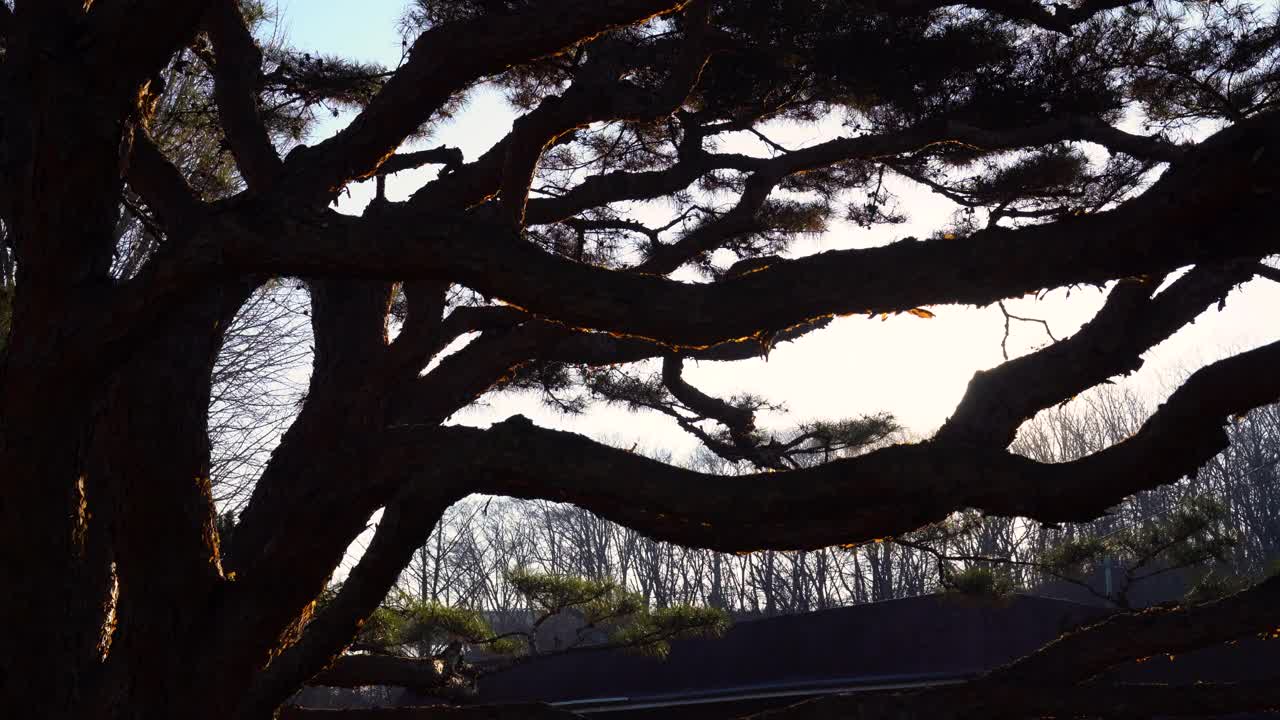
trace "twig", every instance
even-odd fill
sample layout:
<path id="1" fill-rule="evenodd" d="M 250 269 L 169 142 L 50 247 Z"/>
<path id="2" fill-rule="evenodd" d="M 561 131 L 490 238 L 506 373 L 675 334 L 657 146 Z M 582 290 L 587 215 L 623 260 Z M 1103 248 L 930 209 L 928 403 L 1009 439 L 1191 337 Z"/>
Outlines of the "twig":
<path id="1" fill-rule="evenodd" d="M 1004 316 L 1004 335 L 1001 342 L 1002 354 L 1005 361 L 1009 360 L 1009 356 L 1007 350 L 1007 344 L 1010 334 L 1012 320 L 1041 324 L 1044 328 L 1051 341 L 1058 342 L 1057 338 L 1053 334 L 1047 321 L 1042 319 L 1034 318 L 1029 318 L 1011 314 L 1007 309 L 1002 299 L 997 304 Z"/>
<path id="2" fill-rule="evenodd" d="M 775 151 L 785 154 L 791 151 L 772 140 L 754 127 L 749 127 L 748 130 L 765 144 Z"/>

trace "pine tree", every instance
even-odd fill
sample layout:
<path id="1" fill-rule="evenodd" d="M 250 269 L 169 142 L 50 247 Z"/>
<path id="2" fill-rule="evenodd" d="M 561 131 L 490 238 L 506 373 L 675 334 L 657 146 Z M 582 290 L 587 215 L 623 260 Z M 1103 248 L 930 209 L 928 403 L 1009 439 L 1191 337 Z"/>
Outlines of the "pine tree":
<path id="1" fill-rule="evenodd" d="M 1256 276 L 1276 279 L 1274 213 L 1280 141 L 1280 32 L 1269 9 L 1231 0 L 966 0 L 422 0 L 407 12 L 405 61 L 393 71 L 258 43 L 252 32 L 262 6 L 230 0 L 21 0 L 0 2 L 0 285 L 6 338 L 0 358 L 0 623 L 0 707 L 16 717 L 265 718 L 351 644 L 443 510 L 470 492 L 572 502 L 659 539 L 728 551 L 813 548 L 900 535 L 968 508 L 1049 523 L 1089 521 L 1129 495 L 1191 474 L 1226 445 L 1225 421 L 1280 398 L 1280 344 L 1239 352 L 1190 375 L 1131 439 L 1073 462 L 1042 464 L 1007 452 L 1020 424 L 1040 411 L 1141 365 L 1143 354 Z M 760 396 L 715 397 L 687 381 L 685 362 L 756 358 L 851 314 L 936 324 L 946 303 L 983 305 L 1081 283 L 1108 287 L 1106 304 L 1077 334 L 976 375 L 946 424 L 928 441 L 896 444 L 893 419 L 874 410 L 771 433 L 762 429 Z M 266 283 L 301 282 L 309 296 L 313 368 L 305 399 L 222 542 L 211 480 L 210 417 L 215 365 L 233 319 Z M 1280 582 L 1273 577 L 1214 604 L 1117 617 L 1071 636 L 966 689 L 886 700 L 954 715 L 1045 714 L 1112 706 L 1104 688 L 1076 686 L 1107 666 L 1158 652 L 1201 646 L 1275 628 Z M 515 417 L 482 430 L 444 423 L 488 391 L 526 388 L 569 410 L 604 401 L 661 411 L 746 473 L 728 478 L 686 470 Z M 882 227 L 909 216 L 904 183 L 929 189 L 957 205 L 956 218 L 930 237 L 792 258 L 796 239 L 842 224 Z M 451 148 L 411 149 L 482 86 L 504 90 L 518 115 L 509 134 L 477 158 Z M 427 165 L 440 169 L 403 202 L 381 193 L 357 216 L 330 208 L 347 187 Z M 1143 692 L 1149 714 L 1198 694 L 1243 710 L 1277 704 L 1275 684 Z M 338 593 L 317 611 L 317 602 L 350 543 L 381 508 L 377 532 Z M 784 124 L 841 129 L 829 140 L 797 148 L 770 137 Z M 332 138 L 306 136 L 312 114 L 347 108 L 355 118 Z M 876 716 L 836 696 L 803 712 Z M 467 333 L 479 333 L 461 350 L 431 361 Z"/>

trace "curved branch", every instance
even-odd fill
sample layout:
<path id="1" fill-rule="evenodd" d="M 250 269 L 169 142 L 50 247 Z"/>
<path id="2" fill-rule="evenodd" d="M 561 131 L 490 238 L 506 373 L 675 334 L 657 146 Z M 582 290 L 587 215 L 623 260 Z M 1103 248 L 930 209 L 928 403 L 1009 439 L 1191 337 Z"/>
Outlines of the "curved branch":
<path id="1" fill-rule="evenodd" d="M 554 198 L 533 198 L 527 203 L 526 222 L 531 225 L 544 224 L 563 221 L 584 210 L 616 202 L 657 198 L 685 189 L 707 172 L 727 166 L 720 155 L 696 153 L 663 170 L 636 172 L 617 171 L 591 176 L 562 195 Z"/>
<path id="2" fill-rule="evenodd" d="M 201 17 L 213 0 L 136 0 L 132 2 L 73 3 L 77 13 L 88 7 L 88 25 L 84 50 L 84 66 L 102 77 L 120 100 L 124 100 L 164 66 L 167 61 L 195 35 Z M 146 32 L 139 32 L 139 18 L 145 18 Z"/>
<path id="3" fill-rule="evenodd" d="M 236 0 L 217 0 L 204 19 L 214 51 L 214 92 L 221 124 L 237 166 L 251 189 L 266 192 L 281 172 L 283 165 L 272 143 L 258 109 L 258 99 L 261 74 L 262 54 L 247 25 Z"/>
<path id="4" fill-rule="evenodd" d="M 392 344 L 383 369 L 378 371 L 388 376 L 389 384 L 416 376 L 431 359 L 460 336 L 472 332 L 509 329 L 527 320 L 529 315 L 513 308 L 498 306 L 466 307 L 456 309 L 443 319 L 427 322 L 415 317 L 412 310 L 401 333 Z"/>
<path id="5" fill-rule="evenodd" d="M 507 218 L 523 223 L 534 169 L 545 148 L 572 131 L 595 122 L 614 120 L 644 121 L 661 117 L 678 108 L 696 84 L 707 59 L 715 48 L 699 32 L 689 33 L 669 76 L 660 88 L 652 90 L 618 82 L 611 72 L 612 60 L 606 56 L 601 62 L 605 67 L 588 66 L 582 73 L 583 77 L 567 89 L 563 95 L 545 98 L 534 110 L 516 119 L 511 132 L 474 162 L 458 168 L 457 172 L 427 184 L 413 195 L 412 202 L 419 209 L 456 210 L 481 202 L 503 189 L 503 197 L 516 197 L 519 202 L 507 204 Z"/>
<path id="6" fill-rule="evenodd" d="M 363 530 L 366 519 L 390 498 L 366 490 L 384 477 L 370 471 L 371 446 L 384 422 L 384 397 L 374 390 L 383 378 L 369 376 L 369 370 L 387 358 L 385 319 L 392 289 L 388 283 L 333 278 L 310 282 L 315 360 L 306 400 L 296 418 L 280 440 L 241 514 L 235 531 L 225 549 L 224 566 L 238 575 L 234 588 L 219 610 L 217 621 L 251 637 L 276 638 L 293 623 L 324 586 L 351 541 Z M 238 633 L 211 631 L 217 642 L 233 643 Z M 307 512 L 293 511 L 306 506 Z"/>
<path id="7" fill-rule="evenodd" d="M 423 33 L 412 45 L 407 63 L 395 73 L 365 110 L 349 126 L 330 139 L 292 154 L 286 166 L 297 193 L 303 197 L 328 196 L 350 181 L 367 177 L 449 97 L 485 76 L 501 72 L 511 65 L 551 54 L 603 32 L 681 9 L 685 3 L 678 0 L 552 0 L 520 13 L 484 17 L 440 26 Z"/>
<path id="8" fill-rule="evenodd" d="M 273 659 L 270 665 L 255 677 L 253 685 L 240 703 L 240 717 L 251 718 L 267 716 L 303 684 L 355 687 L 363 685 L 399 685 L 418 688 L 433 688 L 447 682 L 447 675 L 435 661 L 369 656 L 338 656 L 356 634 L 361 624 L 383 600 L 418 546 L 429 533 L 445 509 L 460 496 L 438 490 L 430 496 L 411 495 L 395 500 L 384 512 L 368 548 L 333 599 L 305 628 L 300 639 Z"/>
<path id="9" fill-rule="evenodd" d="M 595 366 L 625 363 L 661 357 L 670 352 L 665 345 L 633 337 L 625 337 L 607 333 L 577 331 L 565 333 L 561 339 L 537 348 L 536 359 Z M 747 337 L 724 342 L 708 348 L 685 353 L 686 357 L 700 361 L 734 361 L 758 358 L 766 352 L 766 346 L 758 337 Z M 832 318 L 823 317 L 793 326 L 769 339 L 767 347 L 773 347 L 783 342 L 793 342 L 810 333 L 828 326 Z"/>
<path id="10" fill-rule="evenodd" d="M 1075 120 L 1078 127 L 1078 139 L 1098 144 L 1114 152 L 1121 152 L 1136 158 L 1169 163 L 1177 163 L 1187 155 L 1187 148 L 1161 138 L 1131 134 L 1094 118 L 1082 117 Z"/>
<path id="11" fill-rule="evenodd" d="M 993 150 L 1040 145 L 1067 140 L 1078 140 L 1095 142 L 1115 151 L 1166 162 L 1177 162 L 1185 157 L 1187 150 L 1164 140 L 1125 133 L 1095 118 L 1084 116 L 1065 116 L 1052 121 L 1014 131 L 990 131 L 963 124 L 940 120 L 890 133 L 836 139 L 769 158 L 757 158 L 740 155 L 691 152 L 674 165 L 664 170 L 640 172 L 616 172 L 590 177 L 560 197 L 530 200 L 527 211 L 529 224 L 539 224 L 561 221 L 585 209 L 619 201 L 649 199 L 681 190 L 705 173 L 719 169 L 734 169 L 777 178 L 858 158 L 866 159 L 914 152 L 931 145 L 962 144 Z"/>
<path id="12" fill-rule="evenodd" d="M 782 175 L 771 173 L 756 173 L 747 179 L 744 190 L 737 204 L 725 214 L 692 230 L 674 244 L 658 246 L 649 258 L 635 267 L 634 272 L 663 275 L 673 272 L 685 263 L 704 253 L 715 249 L 733 237 L 761 229 L 756 217 L 765 204 L 771 192 L 782 179 Z"/>
<path id="13" fill-rule="evenodd" d="M 395 398 L 390 414 L 394 422 L 431 426 L 441 422 L 474 400 L 504 378 L 517 366 L 529 359 L 542 341 L 542 334 L 564 331 L 535 323 L 484 334 L 456 353 L 444 358 L 436 368 L 401 391 Z"/>
<path id="14" fill-rule="evenodd" d="M 144 129 L 138 129 L 134 135 L 127 172 L 127 182 L 159 217 L 163 225 L 170 230 L 203 211 L 204 204 L 176 166 L 167 158 Z"/>
<path id="15" fill-rule="evenodd" d="M 690 0 L 685 25 L 685 37 L 671 73 L 662 86 L 639 102 L 635 102 L 634 92 L 617 92 L 613 87 L 603 88 L 592 81 L 583 86 L 576 84 L 565 97 L 565 102 L 584 107 L 566 113 L 553 102 L 550 106 L 551 127 L 539 127 L 534 118 L 537 112 L 517 119 L 509 136 L 504 140 L 506 151 L 502 171 L 500 198 L 503 214 L 516 228 L 524 225 L 528 197 L 538 162 L 546 148 L 565 133 L 598 120 L 609 119 L 641 120 L 660 117 L 678 109 L 697 83 L 712 51 L 706 40 L 710 4 L 708 0 Z M 614 77 L 604 77 L 605 81 L 613 85 Z M 539 111 L 549 105 L 545 100 Z M 575 121 L 565 121 L 576 115 Z"/>
<path id="16" fill-rule="evenodd" d="M 1089 627 L 1064 635 L 1033 653 L 1003 668 L 991 672 L 977 686 L 1033 684 L 1048 677 L 1066 685 L 1083 682 L 1123 662 L 1163 653 L 1179 654 L 1258 633 L 1273 631 L 1280 623 L 1280 576 L 1274 576 L 1247 589 L 1213 602 L 1194 606 L 1156 606 L 1139 612 L 1117 614 Z"/>
<path id="17" fill-rule="evenodd" d="M 985 152 L 1043 145 L 1069 140 L 1090 141 L 1118 151 L 1175 163 L 1185 158 L 1186 150 L 1164 140 L 1126 133 L 1090 116 L 1065 115 L 1037 125 L 1015 129 L 989 130 L 944 118 L 923 123 L 896 133 L 836 139 L 766 159 L 746 158 L 740 169 L 768 169 L 788 174 L 830 165 L 840 161 L 856 158 L 875 158 L 917 151 L 932 145 L 962 145 Z"/>
<path id="18" fill-rule="evenodd" d="M 1280 341 L 1210 365 L 1192 375 L 1131 439 L 1075 462 L 1048 465 L 1000 451 L 930 442 L 892 447 L 802 470 L 730 477 L 709 475 L 671 466 L 603 445 L 574 434 L 543 429 L 518 416 L 484 431 L 453 426 L 429 431 L 410 427 L 391 428 L 385 436 L 386 452 L 393 461 L 415 467 L 456 456 L 475 480 L 477 492 L 570 502 L 665 541 L 726 551 L 815 548 L 897 534 L 943 519 L 955 511 L 971 506 L 993 514 L 1027 517 L 1050 523 L 1092 520 L 1133 492 L 1171 482 L 1192 472 L 1227 445 L 1222 420 L 1280 398 L 1280 376 L 1270 370 L 1280 361 Z"/>
<path id="19" fill-rule="evenodd" d="M 380 165 L 376 171 L 376 175 L 386 175 L 420 167 L 429 164 L 441 164 L 445 166 L 445 172 L 454 172 L 462 165 L 463 155 L 460 149 L 443 146 L 426 150 L 394 154 Z"/>
<path id="20" fill-rule="evenodd" d="M 683 379 L 683 358 L 678 355 L 668 355 L 663 358 L 662 376 L 664 385 L 678 401 L 699 415 L 719 421 L 736 434 L 749 435 L 754 429 L 754 414 L 749 409 L 736 407 L 724 401 L 706 394 Z"/>
<path id="21" fill-rule="evenodd" d="M 824 697 L 760 715 L 771 720 L 866 719 L 884 717 L 1009 718 L 1080 715 L 1113 717 L 1213 715 L 1235 712 L 1273 710 L 1280 706 L 1280 689 L 1274 681 L 1181 686 L 1110 684 L 1099 680 L 1078 685 L 1122 663 L 1164 653 L 1179 654 L 1264 632 L 1273 632 L 1280 620 L 1280 575 L 1216 602 L 1191 607 L 1160 606 L 1133 613 L 1121 613 L 1066 634 L 1026 656 L 965 685 L 890 695 L 868 696 L 850 695 Z"/>
<path id="22" fill-rule="evenodd" d="M 571 364 L 599 366 L 632 362 L 665 356 L 670 351 L 660 344 L 602 333 L 572 331 L 558 324 L 533 320 L 525 313 L 509 307 L 482 307 L 457 309 L 443 324 L 434 348 L 439 348 L 441 339 L 476 330 L 498 330 L 502 334 L 486 334 L 455 354 L 445 358 L 435 370 L 415 382 L 398 395 L 392 416 L 400 422 L 428 425 L 441 421 L 499 382 L 517 366 L 529 360 L 557 361 Z M 733 361 L 759 357 L 764 348 L 757 338 L 749 338 L 690 353 L 688 357 L 706 361 Z M 772 338 L 771 344 L 793 341 L 828 324 L 830 319 L 824 319 L 796 326 Z M 403 356 L 416 351 L 392 346 Z M 417 353 L 417 358 L 433 355 L 437 350 Z"/>
<path id="23" fill-rule="evenodd" d="M 1227 294 L 1237 285 L 1250 279 L 1252 262 L 1246 261 L 1221 266 L 1197 266 L 1155 297 L 1150 296 L 1159 283 L 1158 277 L 1122 281 L 1113 289 L 1102 309 L 1076 335 L 988 370 L 976 372 L 956 410 L 935 436 L 939 442 L 960 442 L 1003 448 L 1012 442 L 1020 424 L 1042 409 L 1071 397 L 1111 377 L 1136 371 L 1142 366 L 1141 355 L 1176 332 L 1212 304 L 1223 302 Z"/>
<path id="24" fill-rule="evenodd" d="M 695 422 L 676 414 L 677 422 L 687 431 L 699 438 L 707 447 L 721 457 L 733 461 L 747 459 L 761 469 L 781 470 L 785 468 L 782 458 L 787 448 L 776 442 L 759 443 L 752 438 L 755 428 L 755 412 L 748 406 L 738 407 L 718 398 L 708 395 L 683 379 L 683 356 L 668 354 L 663 357 L 662 376 L 663 384 L 675 399 L 699 417 L 717 421 L 727 429 L 730 442 L 725 442 L 700 429 Z"/>
<path id="25" fill-rule="evenodd" d="M 1114 210 L 1019 229 L 987 228 L 959 240 L 901 241 L 885 247 L 827 252 L 777 264 L 706 286 L 582 265 L 551 255 L 520 239 L 507 224 L 477 214 L 452 221 L 417 216 L 401 205 L 358 219 L 327 212 L 304 219 L 239 205 L 217 216 L 172 258 L 184 272 L 170 269 L 166 282 L 181 281 L 186 273 L 267 272 L 281 274 L 322 275 L 338 272 L 393 277 L 443 275 L 541 316 L 573 326 L 609 330 L 690 348 L 780 329 L 830 313 L 899 312 L 936 303 L 982 304 L 1050 287 L 1166 272 L 1188 264 L 1280 251 L 1280 237 L 1257 230 L 1274 224 L 1272 197 L 1280 186 L 1280 166 L 1261 161 L 1263 148 L 1280 145 L 1280 115 L 1271 114 L 1220 131 L 1167 173 L 1146 193 Z M 133 300 L 152 303 L 155 297 L 137 296 Z"/>

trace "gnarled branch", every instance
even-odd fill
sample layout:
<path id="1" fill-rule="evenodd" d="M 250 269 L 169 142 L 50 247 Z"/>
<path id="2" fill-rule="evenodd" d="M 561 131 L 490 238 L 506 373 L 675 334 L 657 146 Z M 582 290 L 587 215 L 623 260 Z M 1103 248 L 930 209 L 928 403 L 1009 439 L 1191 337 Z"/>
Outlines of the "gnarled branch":
<path id="1" fill-rule="evenodd" d="M 84 66 L 108 82 L 117 100 L 124 100 L 161 69 L 172 55 L 194 36 L 200 19 L 213 0 L 138 0 L 128 3 L 66 3 L 82 13 L 88 7 L 88 24 Z M 138 18 L 146 18 L 146 32 L 138 32 Z M 34 5 L 56 5 L 52 2 L 41 2 Z"/>
<path id="2" fill-rule="evenodd" d="M 249 209 L 221 214 L 184 247 L 166 281 L 181 281 L 184 273 L 250 272 L 321 274 L 340 272 L 386 277 L 444 275 L 543 317 L 576 326 L 620 332 L 680 346 L 697 347 L 783 328 L 830 313 L 903 312 L 919 306 L 948 302 L 982 304 L 1048 287 L 1167 272 L 1186 264 L 1273 253 L 1280 248 L 1280 239 L 1257 229 L 1273 223 L 1271 198 L 1280 186 L 1280 169 L 1259 160 L 1258 149 L 1280 141 L 1280 114 L 1257 117 L 1219 132 L 1161 178 L 1148 192 L 1114 210 L 1018 229 L 986 228 L 966 238 L 920 242 L 904 241 L 873 249 L 834 251 L 772 264 L 768 268 L 708 285 L 695 285 L 601 269 L 555 257 L 518 238 L 507 224 L 480 216 L 422 224 L 404 207 L 391 207 L 363 220 L 325 213 L 314 219 L 262 215 Z M 148 301 L 147 291 L 164 291 L 166 283 L 146 286 L 136 301 Z"/>
<path id="3" fill-rule="evenodd" d="M 284 166 L 272 144 L 258 107 L 262 54 L 247 25 L 236 0 L 215 0 L 204 21 L 213 45 L 216 66 L 212 68 L 214 76 L 214 90 L 220 121 L 238 168 L 252 190 L 268 191 Z"/>
<path id="4" fill-rule="evenodd" d="M 1199 715 L 1272 710 L 1280 706 L 1280 690 L 1273 681 L 1182 686 L 1111 684 L 1101 680 L 1080 684 L 1121 663 L 1163 653 L 1179 654 L 1259 633 L 1273 631 L 1280 619 L 1280 577 L 1273 577 L 1250 588 L 1214 602 L 1196 606 L 1159 606 L 1132 613 L 1119 613 L 1097 623 L 1070 632 L 1030 654 L 965 685 L 901 694 L 870 696 L 852 695 L 824 697 L 757 716 L 764 720 L 810 720 L 884 717 L 891 710 L 897 718 L 1015 718 L 1082 715 L 1112 717 Z"/>
<path id="5" fill-rule="evenodd" d="M 550 108 L 541 118 L 544 126 L 540 128 L 536 112 L 516 120 L 511 135 L 504 141 L 506 150 L 502 171 L 500 195 L 503 216 L 516 227 L 524 226 L 526 204 L 537 164 L 545 148 L 567 132 L 597 120 L 610 119 L 636 120 L 660 117 L 678 108 L 696 84 L 712 51 L 706 40 L 710 4 L 708 0 L 692 0 L 688 5 L 685 38 L 669 77 L 651 96 L 645 96 L 637 103 L 634 92 L 617 92 L 612 86 L 614 77 L 587 80 L 585 85 L 575 84 L 562 103 L 580 106 L 566 111 L 553 102 L 544 102 L 539 111 Z M 610 85 L 601 87 L 599 81 L 609 81 Z"/>
<path id="6" fill-rule="evenodd" d="M 444 164 L 446 172 L 454 172 L 460 167 L 463 161 L 463 156 L 460 149 L 443 146 L 426 150 L 394 154 L 378 167 L 376 174 L 380 176 L 417 168 L 429 164 Z"/>
<path id="7" fill-rule="evenodd" d="M 1280 623 L 1280 576 L 1274 576 L 1247 589 L 1213 602 L 1194 606 L 1157 606 L 1134 613 L 1117 614 L 1087 628 L 1064 635 L 1028 656 L 991 673 L 983 682 L 990 684 L 1031 684 L 1051 678 L 1060 683 L 1083 682 L 1120 663 L 1163 653 L 1179 654 L 1253 634 L 1273 631 Z"/>
<path id="8" fill-rule="evenodd" d="M 145 130 L 140 129 L 135 132 L 127 174 L 128 183 L 156 213 L 167 228 L 174 228 L 201 211 L 203 203 L 175 165 L 167 158 Z"/>
<path id="9" fill-rule="evenodd" d="M 1133 437 L 1115 446 L 1073 462 L 1048 465 L 993 449 L 932 443 L 900 445 L 806 469 L 732 477 L 713 476 L 667 465 L 593 442 L 575 434 L 541 429 L 519 416 L 485 431 L 456 427 L 434 429 L 392 428 L 386 435 L 386 451 L 393 460 L 415 466 L 456 456 L 477 481 L 476 491 L 570 502 L 663 540 L 726 551 L 815 548 L 897 534 L 940 520 L 957 510 L 972 506 L 994 514 L 1028 517 L 1046 522 L 1089 521 L 1132 493 L 1171 482 L 1193 471 L 1225 446 L 1224 419 L 1280 398 L 1280 377 L 1268 370 L 1280 361 L 1280 341 L 1221 361 L 1194 373 Z"/>
<path id="10" fill-rule="evenodd" d="M 1141 368 L 1141 355 L 1191 321 L 1211 304 L 1222 302 L 1231 289 L 1250 278 L 1248 261 L 1219 266 L 1198 266 L 1153 298 L 1159 278 L 1125 280 L 1116 285 L 1102 309 L 1075 336 L 975 375 L 956 410 L 936 436 L 939 441 L 955 441 L 1003 447 L 1012 442 L 1020 424 L 1040 410 L 1067 399 L 1111 377 Z"/>
<path id="11" fill-rule="evenodd" d="M 291 155 L 286 168 L 300 196 L 329 196 L 350 181 L 370 176 L 394 149 L 454 93 L 459 92 L 481 77 L 502 71 L 510 65 L 547 55 L 611 29 L 640 22 L 652 16 L 681 9 L 685 3 L 678 0 L 553 0 L 526 11 L 453 23 L 426 31 L 411 46 L 408 62 L 396 72 L 367 107 L 348 127 L 329 140 Z"/>
<path id="12" fill-rule="evenodd" d="M 442 665 L 433 660 L 416 660 L 366 655 L 337 657 L 356 634 L 362 621 L 375 610 L 410 559 L 414 550 L 429 533 L 447 506 L 458 497 L 454 494 L 437 491 L 429 495 L 414 494 L 399 498 L 385 510 L 368 548 L 330 603 L 305 627 L 299 640 L 272 660 L 271 664 L 255 677 L 253 685 L 240 704 L 240 715 L 246 719 L 267 715 L 303 684 L 355 687 L 363 685 L 399 685 L 416 688 L 436 688 L 449 680 Z"/>

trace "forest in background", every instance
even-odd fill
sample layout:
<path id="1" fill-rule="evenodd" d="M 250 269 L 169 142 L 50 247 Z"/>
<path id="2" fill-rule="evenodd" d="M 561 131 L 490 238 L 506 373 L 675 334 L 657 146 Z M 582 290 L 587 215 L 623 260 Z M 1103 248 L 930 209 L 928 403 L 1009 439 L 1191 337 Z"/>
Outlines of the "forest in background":
<path id="1" fill-rule="evenodd" d="M 809 551 L 730 554 L 660 542 L 573 505 L 474 495 L 450 507 L 414 556 L 391 595 L 488 612 L 527 610 L 527 598 L 506 580 L 507 570 L 528 569 L 560 576 L 609 580 L 640 594 L 655 608 L 690 604 L 721 608 L 742 616 L 769 616 L 909 597 L 977 583 L 1106 604 L 1102 565 L 1113 564 L 1113 588 L 1117 593 L 1135 581 L 1136 596 L 1151 602 L 1170 600 L 1204 582 L 1199 592 L 1219 593 L 1271 571 L 1280 555 L 1280 404 L 1272 404 L 1236 419 L 1228 430 L 1231 445 L 1191 477 L 1131 496 L 1109 515 L 1090 523 L 1049 527 L 1019 518 L 958 514 L 947 523 L 887 541 Z M 215 369 L 210 415 L 213 492 L 225 519 L 234 520 L 277 439 L 304 399 L 310 338 L 305 293 L 283 281 L 260 289 L 232 323 Z M 1039 414 L 1020 429 L 1011 451 L 1043 462 L 1060 463 L 1085 457 L 1131 437 L 1156 409 L 1149 396 L 1128 386 L 1107 384 Z M 1140 561 L 1143 549 L 1122 545 L 1145 528 L 1168 529 L 1167 517 L 1177 509 L 1203 515 L 1204 527 L 1125 574 L 1127 566 Z M 684 459 L 663 451 L 632 447 L 633 451 L 709 473 L 733 475 L 752 471 L 751 463 L 730 461 L 702 447 Z M 893 426 L 892 434 L 841 453 L 852 455 L 911 438 L 911 430 Z M 539 394 L 551 409 L 563 409 L 539 388 L 515 385 L 505 392 Z M 1064 547 L 1076 547 L 1078 558 L 1048 556 Z M 967 575 L 975 570 L 993 571 L 994 579 Z"/>
<path id="2" fill-rule="evenodd" d="M 1092 523 L 1049 528 L 1019 519 L 960 514 L 945 524 L 886 542 L 802 552 L 766 551 L 735 555 L 662 543 L 576 507 L 549 502 L 472 496 L 448 509 L 394 589 L 423 600 L 487 611 L 513 611 L 525 601 L 505 580 L 504 570 L 529 568 L 558 575 L 614 581 L 643 595 L 654 607 L 693 603 L 764 616 L 914 596 L 953 586 L 972 568 L 996 568 L 999 585 L 1026 590 L 1062 587 L 1061 579 L 1095 575 L 1106 555 L 1122 570 L 1125 547 L 1100 547 L 1056 574 L 1041 560 L 1056 547 L 1133 533 L 1195 500 L 1213 501 L 1216 531 L 1233 539 L 1212 562 L 1189 563 L 1215 579 L 1256 577 L 1268 570 L 1280 551 L 1280 411 L 1273 405 L 1255 410 L 1229 428 L 1231 445 L 1193 477 L 1130 497 L 1111 514 Z M 228 327 L 213 371 L 209 407 L 210 479 L 224 529 L 234 523 L 277 442 L 304 403 L 313 343 L 305 284 L 284 277 L 267 283 L 249 297 Z M 377 67 L 316 56 L 286 46 L 271 5 L 246 3 L 246 22 L 260 34 L 265 56 L 275 67 L 267 86 L 281 98 L 263 117 L 275 143 L 290 148 L 314 131 L 322 110 L 359 107 L 381 74 Z M 150 131 L 207 198 L 224 197 L 244 187 L 219 139 L 212 115 L 211 76 L 200 64 L 207 49 L 197 45 L 183 51 L 167 71 Z M 1039 415 L 1021 428 L 1011 451 L 1044 462 L 1064 462 L 1085 457 L 1134 435 L 1155 409 L 1150 398 L 1120 386 L 1107 385 Z M 137 193 L 124 193 L 111 274 L 123 279 L 133 276 L 163 239 L 163 233 Z M 319 75 L 327 60 L 329 72 L 344 76 L 352 88 L 328 98 L 319 107 L 290 98 L 297 85 Z M 750 472 L 752 467 L 702 448 L 677 463 L 717 475 Z M 518 377 L 512 389 L 541 393 L 551 408 L 575 410 L 547 391 L 546 377 Z M 0 242 L 0 311 L 13 284 L 13 260 Z M 893 426 L 895 432 L 841 454 L 856 454 L 907 438 L 908 431 Z M 597 400 L 618 401 L 619 382 L 597 389 Z M 392 308 L 393 333 L 406 314 L 402 296 Z M 465 289 L 454 288 L 451 303 L 474 302 Z M 1154 569 L 1144 563 L 1133 576 L 1139 579 Z M 0 313 L 0 330 L 7 326 L 7 311 Z M 632 409 L 646 409 L 625 396 Z"/>
<path id="3" fill-rule="evenodd" d="M 534 605 L 513 570 L 584 579 L 629 590 L 653 608 L 707 607 L 721 609 L 737 622 L 938 593 L 957 593 L 994 599 L 1007 592 L 1023 592 L 1124 609 L 1171 601 L 1198 602 L 1228 594 L 1280 569 L 1280 404 L 1272 404 L 1235 420 L 1228 430 L 1231 445 L 1192 477 L 1130 497 L 1109 515 L 1090 523 L 1049 527 L 1023 519 L 966 513 L 903 537 L 846 547 L 730 554 L 660 542 L 573 505 L 474 495 L 450 507 L 417 552 L 384 603 L 387 614 L 411 616 L 425 608 L 457 619 L 442 608 L 464 609 L 467 626 L 481 624 L 480 635 L 533 630 L 542 634 L 545 654 L 583 641 L 584 616 L 571 609 L 538 628 L 547 613 Z M 1144 423 L 1153 408 L 1135 391 L 1110 384 L 1041 414 L 1022 428 L 1013 450 L 1046 462 L 1067 462 L 1122 441 Z M 315 708 L 372 707 L 421 703 L 424 696 L 402 687 L 308 687 L 291 702 Z M 704 472 L 735 473 L 742 469 L 709 452 L 698 452 L 684 462 Z M 434 629 L 439 645 L 409 653 L 428 657 L 458 635 L 442 625 Z M 467 644 L 469 658 L 493 658 L 487 643 Z M 608 634 L 590 633 L 585 644 L 608 644 Z"/>
<path id="4" fill-rule="evenodd" d="M 992 568 L 1010 587 L 1030 591 L 1050 584 L 1061 594 L 1061 577 L 1087 579 L 1097 585 L 1094 571 L 1106 558 L 1115 563 L 1115 591 L 1167 572 L 1171 564 L 1189 566 L 1197 572 L 1179 574 L 1180 580 L 1208 578 L 1216 587 L 1239 578 L 1254 578 L 1269 571 L 1280 550 L 1280 405 L 1269 405 L 1237 420 L 1230 428 L 1231 445 L 1193 477 L 1133 496 L 1108 516 L 1091 523 L 1050 528 L 1017 518 L 959 515 L 942 527 L 925 528 L 900 539 L 800 552 L 764 551 L 748 554 L 728 554 L 659 542 L 575 506 L 543 501 L 474 497 L 452 506 L 417 553 L 399 582 L 399 590 L 423 599 L 482 610 L 513 610 L 523 605 L 522 595 L 504 581 L 505 569 L 536 568 L 553 574 L 613 580 L 642 594 L 652 605 L 703 604 L 750 616 L 795 613 L 913 596 L 938 591 L 962 581 L 968 568 Z M 1138 394 L 1108 386 L 1063 407 L 1046 411 L 1023 428 L 1014 447 L 1018 453 L 1047 462 L 1068 461 L 1102 449 L 1130 436 L 1153 410 Z M 1209 510 L 1204 527 L 1183 538 L 1178 551 L 1124 572 L 1139 560 L 1142 549 L 1122 543 L 1153 529 L 1171 530 L 1162 520 L 1180 509 L 1191 515 Z M 706 452 L 691 457 L 690 464 L 704 471 L 730 474 L 739 469 Z M 1063 545 L 1088 546 L 1090 540 L 1101 541 L 1092 551 L 1074 559 L 1045 557 Z"/>

